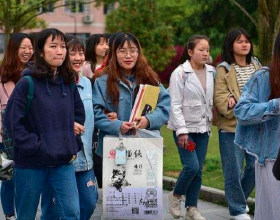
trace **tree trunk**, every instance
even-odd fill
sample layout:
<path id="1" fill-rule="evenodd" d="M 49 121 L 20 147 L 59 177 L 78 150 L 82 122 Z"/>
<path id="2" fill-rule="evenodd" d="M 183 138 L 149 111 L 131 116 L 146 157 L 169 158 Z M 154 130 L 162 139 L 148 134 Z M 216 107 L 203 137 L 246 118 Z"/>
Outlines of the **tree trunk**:
<path id="1" fill-rule="evenodd" d="M 261 62 L 264 65 L 268 65 L 270 62 L 272 54 L 274 41 L 279 30 L 279 15 L 280 8 L 279 10 L 280 3 L 279 5 L 279 0 L 258 0 L 258 30 L 259 50 L 259 54 Z"/>

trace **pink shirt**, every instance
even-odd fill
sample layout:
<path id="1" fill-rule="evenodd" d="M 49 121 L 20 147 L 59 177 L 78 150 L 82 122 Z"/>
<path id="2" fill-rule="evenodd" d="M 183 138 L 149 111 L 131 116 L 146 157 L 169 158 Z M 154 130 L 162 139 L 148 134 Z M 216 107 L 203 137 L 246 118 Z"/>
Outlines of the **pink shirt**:
<path id="1" fill-rule="evenodd" d="M 11 95 L 12 92 L 15 87 L 15 86 L 14 82 L 10 81 L 9 82 L 4 84 L 4 86 L 0 81 L 0 109 L 1 111 L 6 108 L 7 103 L 10 95 Z M 1 113 L 0 116 L 0 128 L 2 128 L 2 122 Z M 2 144 L 2 136 L 0 132 L 0 141 Z"/>

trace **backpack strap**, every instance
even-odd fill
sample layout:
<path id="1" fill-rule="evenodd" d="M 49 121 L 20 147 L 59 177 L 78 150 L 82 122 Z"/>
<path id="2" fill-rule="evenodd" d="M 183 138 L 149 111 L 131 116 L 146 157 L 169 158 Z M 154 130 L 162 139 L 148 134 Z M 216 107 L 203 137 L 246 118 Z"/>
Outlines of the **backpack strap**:
<path id="1" fill-rule="evenodd" d="M 34 93 L 34 83 L 32 77 L 28 75 L 29 76 L 24 76 L 24 78 L 26 78 L 28 80 L 29 86 L 28 90 L 27 99 L 25 110 L 25 117 L 28 114 L 30 107 L 33 97 Z"/>

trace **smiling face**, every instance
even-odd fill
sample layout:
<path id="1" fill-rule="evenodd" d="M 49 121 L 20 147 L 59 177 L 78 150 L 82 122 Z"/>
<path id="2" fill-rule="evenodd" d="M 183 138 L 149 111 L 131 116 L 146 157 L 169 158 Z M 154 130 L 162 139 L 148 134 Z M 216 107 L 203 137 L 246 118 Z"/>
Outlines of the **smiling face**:
<path id="1" fill-rule="evenodd" d="M 34 50 L 33 49 L 32 43 L 31 43 L 30 39 L 26 38 L 24 38 L 21 43 L 18 51 L 18 56 L 21 63 L 26 64 L 30 59 L 33 54 Z"/>
<path id="2" fill-rule="evenodd" d="M 85 59 L 84 51 L 81 49 L 82 50 L 78 50 L 78 49 L 74 51 L 75 50 L 68 49 L 70 50 L 69 54 L 70 64 L 72 68 L 77 73 L 79 73 L 81 71 L 83 63 L 84 63 Z"/>
<path id="3" fill-rule="evenodd" d="M 123 72 L 127 75 L 131 75 L 132 71 L 132 70 L 136 64 L 138 57 L 138 50 L 136 46 L 132 41 L 129 45 L 127 41 L 126 41 L 123 46 L 124 47 L 119 47 L 116 52 L 117 54 L 117 61 L 121 68 Z"/>
<path id="4" fill-rule="evenodd" d="M 57 67 L 61 66 L 65 59 L 67 50 L 66 49 L 66 45 L 64 40 L 59 36 L 55 37 L 52 41 L 52 36 L 49 36 L 46 41 L 44 47 L 43 52 L 41 55 L 45 61 L 53 71 L 57 69 Z"/>
<path id="5" fill-rule="evenodd" d="M 209 50 L 210 50 L 208 41 L 204 39 L 201 39 L 200 41 L 199 39 L 196 45 L 193 50 L 188 50 L 189 55 L 191 58 L 191 63 L 194 69 L 199 69 L 205 65 L 209 57 Z"/>
<path id="6" fill-rule="evenodd" d="M 249 53 L 251 48 L 251 44 L 249 40 L 242 34 L 241 33 L 240 37 L 239 37 L 234 41 L 233 46 L 233 52 L 234 56 L 247 56 Z"/>

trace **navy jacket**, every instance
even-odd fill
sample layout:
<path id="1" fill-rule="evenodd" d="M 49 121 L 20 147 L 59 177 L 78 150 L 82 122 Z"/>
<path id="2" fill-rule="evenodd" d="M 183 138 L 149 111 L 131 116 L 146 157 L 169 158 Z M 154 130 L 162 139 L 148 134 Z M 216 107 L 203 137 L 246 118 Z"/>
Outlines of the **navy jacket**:
<path id="1" fill-rule="evenodd" d="M 24 112 L 29 85 L 27 79 L 23 78 L 18 82 L 8 102 L 4 123 L 12 137 L 15 143 L 14 155 L 15 167 L 22 168 L 38 168 L 51 167 L 68 164 L 81 148 L 79 137 L 74 136 L 74 121 L 84 125 L 85 117 L 84 107 L 76 86 L 74 93 L 70 84 L 64 84 L 62 78 L 59 74 L 55 80 L 37 79 L 33 77 L 34 87 L 34 96 L 27 116 L 24 119 Z M 23 71 L 22 75 L 32 75 L 33 71 L 28 68 Z"/>

